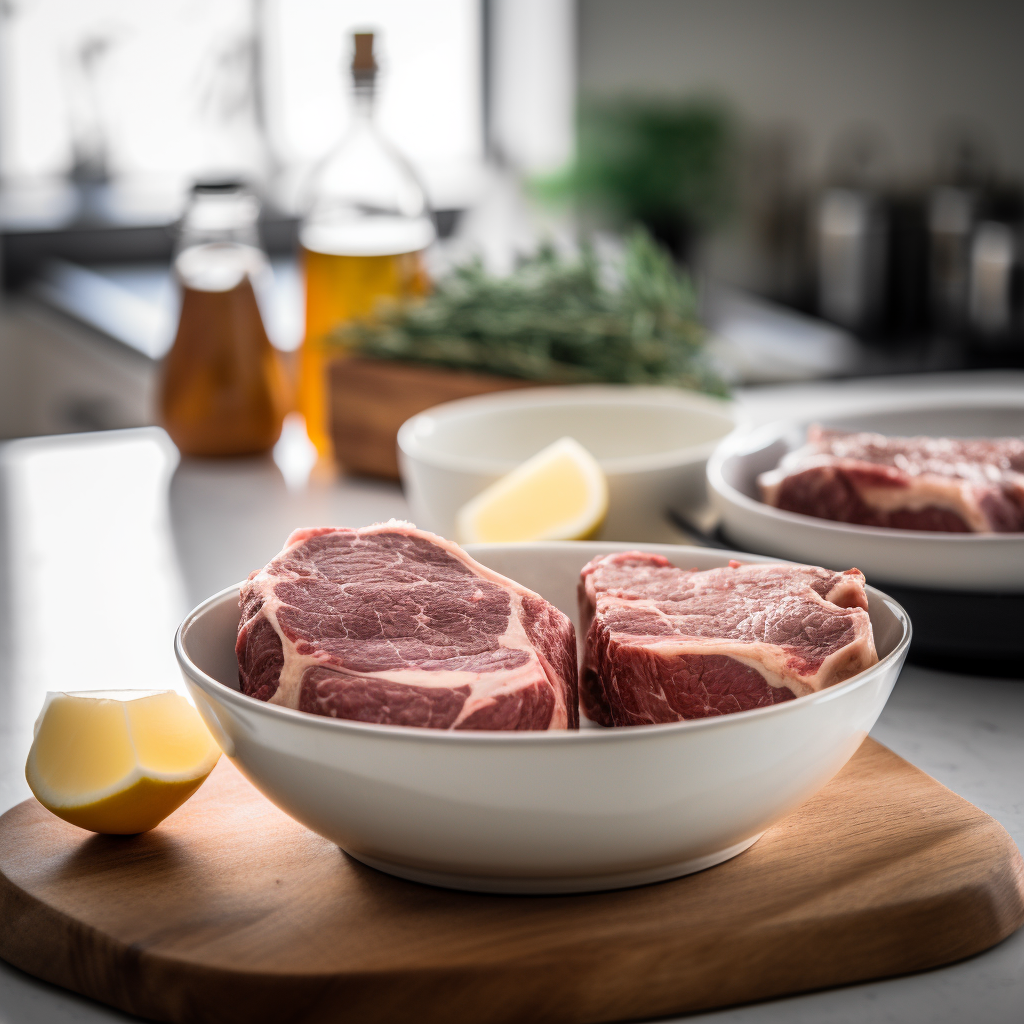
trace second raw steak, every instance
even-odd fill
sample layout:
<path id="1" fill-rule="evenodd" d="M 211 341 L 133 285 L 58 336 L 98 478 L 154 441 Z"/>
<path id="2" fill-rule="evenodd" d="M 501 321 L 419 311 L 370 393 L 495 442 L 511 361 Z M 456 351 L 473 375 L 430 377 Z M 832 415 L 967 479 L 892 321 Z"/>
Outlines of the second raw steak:
<path id="1" fill-rule="evenodd" d="M 725 714 L 774 704 L 816 691 L 846 679 L 877 662 L 863 577 L 856 568 L 840 573 L 809 566 L 731 562 L 729 567 L 702 571 L 677 569 L 660 555 L 631 552 L 598 557 L 583 568 L 579 585 L 580 625 L 586 640 L 580 684 L 581 711 L 601 725 L 625 726 L 661 723 Z"/>

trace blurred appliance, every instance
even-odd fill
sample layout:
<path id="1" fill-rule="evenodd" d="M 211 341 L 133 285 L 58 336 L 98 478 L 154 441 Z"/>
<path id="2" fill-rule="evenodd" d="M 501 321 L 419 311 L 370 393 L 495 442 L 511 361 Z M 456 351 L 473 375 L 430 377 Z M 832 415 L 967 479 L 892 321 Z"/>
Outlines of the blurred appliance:
<path id="1" fill-rule="evenodd" d="M 1002 348 L 1013 344 L 1021 330 L 1022 282 L 1021 233 L 1019 225 L 986 219 L 977 226 L 970 245 L 968 303 L 969 324 L 974 342 L 983 348 Z"/>
<path id="2" fill-rule="evenodd" d="M 809 221 L 812 211 L 802 139 L 795 129 L 784 125 L 762 128 L 748 142 L 741 166 L 744 178 L 742 192 L 755 249 L 756 275 L 760 285 L 758 290 L 775 302 L 807 309 L 810 305 L 812 282 Z"/>
<path id="3" fill-rule="evenodd" d="M 181 226 L 174 270 L 182 291 L 181 313 L 174 343 L 164 363 L 160 389 L 161 422 L 183 454 L 206 456 L 239 456 L 266 452 L 277 442 L 288 403 L 287 384 L 280 361 L 267 336 L 257 298 L 270 273 L 269 261 L 259 244 L 256 226 L 260 204 L 254 195 L 237 183 L 196 184 Z"/>
<path id="4" fill-rule="evenodd" d="M 877 193 L 865 188 L 833 186 L 825 189 L 819 200 L 815 221 L 818 267 L 818 311 L 830 321 L 857 332 L 869 332 L 880 324 L 884 310 L 888 256 L 887 219 L 883 201 Z"/>
<path id="5" fill-rule="evenodd" d="M 986 140 L 970 127 L 959 126 L 945 130 L 937 140 L 935 183 L 928 196 L 929 292 L 930 321 L 933 328 L 952 336 L 962 335 L 968 324 L 969 289 L 972 240 L 979 220 L 985 217 L 992 200 L 994 177 L 994 160 Z"/>
<path id="6" fill-rule="evenodd" d="M 351 69 L 354 97 L 354 117 L 347 136 L 316 170 L 299 236 L 306 281 L 306 336 L 300 353 L 299 406 L 305 417 L 309 436 L 322 456 L 331 453 L 326 373 L 331 354 L 330 334 L 351 318 L 370 315 L 382 297 L 403 298 L 426 290 L 426 279 L 420 253 L 435 240 L 435 232 L 425 192 L 411 166 L 379 132 L 374 120 L 377 74 L 373 33 L 355 33 Z"/>
<path id="7" fill-rule="evenodd" d="M 883 141 L 867 129 L 858 129 L 841 138 L 829 185 L 820 193 L 813 222 L 817 267 L 818 313 L 865 338 L 878 337 L 894 342 L 909 341 L 925 329 L 927 318 L 927 276 L 928 242 L 925 204 L 919 193 L 896 191 L 885 166 Z"/>
<path id="8" fill-rule="evenodd" d="M 823 317 L 862 336 L 880 336 L 897 341 L 914 337 L 924 329 L 927 317 L 927 277 L 928 243 L 924 205 L 917 195 L 884 194 L 871 188 L 829 187 L 822 193 L 817 207 L 815 224 L 816 234 L 818 310 Z"/>
<path id="9" fill-rule="evenodd" d="M 960 336 L 966 341 L 969 361 L 985 364 L 1007 365 L 1019 363 L 1024 355 L 1024 194 L 1019 186 L 1011 182 L 998 182 L 991 176 L 976 192 L 965 248 L 964 308 Z"/>
<path id="10" fill-rule="evenodd" d="M 981 204 L 981 195 L 978 189 L 970 186 L 946 184 L 935 188 L 929 197 L 928 212 L 929 247 L 929 295 L 932 321 L 937 329 L 956 333 L 964 328 L 967 315 L 969 268 L 972 236 Z"/>

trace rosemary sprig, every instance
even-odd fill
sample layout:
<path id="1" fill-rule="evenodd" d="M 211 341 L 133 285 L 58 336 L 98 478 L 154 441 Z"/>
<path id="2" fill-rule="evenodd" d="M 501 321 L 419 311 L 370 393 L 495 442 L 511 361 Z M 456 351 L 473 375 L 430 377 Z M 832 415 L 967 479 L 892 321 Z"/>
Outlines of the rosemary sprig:
<path id="1" fill-rule="evenodd" d="M 383 305 L 374 318 L 349 323 L 332 337 L 335 343 L 374 357 L 469 369 L 544 382 L 667 384 L 724 395 L 726 387 L 704 358 L 704 332 L 697 319 L 695 296 L 688 280 L 680 276 L 670 258 L 640 229 L 628 241 L 615 286 L 606 283 L 592 248 L 584 247 L 578 259 L 566 260 L 545 244 L 505 279 L 489 276 L 478 259 L 458 267 L 437 284 L 432 294 L 420 303 Z"/>

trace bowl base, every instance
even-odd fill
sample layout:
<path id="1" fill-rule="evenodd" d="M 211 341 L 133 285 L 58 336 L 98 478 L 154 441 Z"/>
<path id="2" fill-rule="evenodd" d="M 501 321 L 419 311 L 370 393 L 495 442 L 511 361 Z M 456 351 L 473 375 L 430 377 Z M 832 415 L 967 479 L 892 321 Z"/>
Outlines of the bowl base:
<path id="1" fill-rule="evenodd" d="M 483 893 L 530 895 L 549 895 L 593 892 L 634 887 L 665 881 L 701 871 L 729 860 L 751 847 L 764 833 L 759 833 L 723 850 L 701 857 L 643 870 L 590 876 L 544 877 L 506 877 L 453 874 L 424 870 L 390 862 L 345 850 L 347 854 L 362 863 L 379 871 L 412 881 L 444 888 Z"/>

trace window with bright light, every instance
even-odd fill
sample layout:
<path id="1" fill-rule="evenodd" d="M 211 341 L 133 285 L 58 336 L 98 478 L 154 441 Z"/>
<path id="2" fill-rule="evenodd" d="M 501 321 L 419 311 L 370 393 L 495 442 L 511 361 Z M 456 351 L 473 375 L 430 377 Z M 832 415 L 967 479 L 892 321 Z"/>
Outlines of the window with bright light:
<path id="1" fill-rule="evenodd" d="M 7 0 L 3 6 L 0 69 L 0 173 L 7 182 L 72 177 L 82 181 L 111 180 L 184 182 L 208 174 L 245 174 L 289 186 L 343 135 L 349 113 L 349 63 L 352 31 L 374 30 L 381 67 L 379 117 L 382 129 L 419 168 L 437 206 L 457 205 L 483 155 L 480 0 L 160 0 Z"/>

